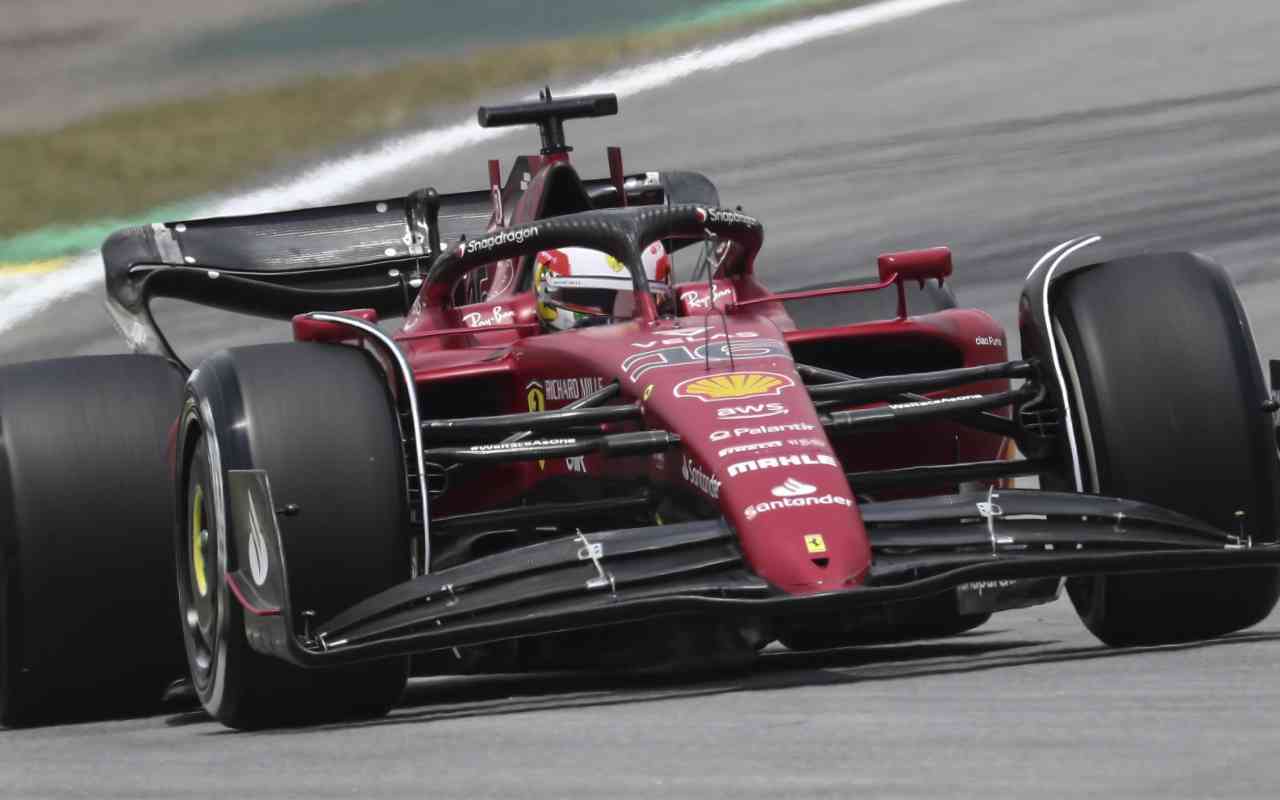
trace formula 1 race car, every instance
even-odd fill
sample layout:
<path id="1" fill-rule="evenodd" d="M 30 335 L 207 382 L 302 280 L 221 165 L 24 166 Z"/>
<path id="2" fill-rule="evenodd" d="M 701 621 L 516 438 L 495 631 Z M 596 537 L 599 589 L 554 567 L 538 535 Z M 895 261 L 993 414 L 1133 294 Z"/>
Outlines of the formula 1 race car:
<path id="1" fill-rule="evenodd" d="M 693 172 L 624 173 L 620 152 L 609 149 L 609 177 L 584 181 L 570 163 L 563 120 L 617 113 L 611 94 L 553 100 L 547 91 L 539 101 L 480 109 L 480 125 L 538 125 L 542 153 L 517 159 L 506 183 L 490 161 L 490 188 L 251 216 L 167 223 L 118 231 L 103 245 L 109 309 L 135 354 L 62 359 L 0 368 L 0 565 L 0 720 L 19 725 L 64 714 L 136 709 L 185 672 L 210 715 L 236 729 L 381 715 L 397 701 L 409 673 L 576 667 L 664 673 L 747 663 L 767 643 L 813 649 L 954 634 L 980 625 L 994 612 L 1053 600 L 1064 585 L 1088 630 L 1116 647 L 1212 637 L 1259 623 L 1280 596 L 1275 410 L 1240 302 L 1224 270 L 1191 252 L 1091 260 L 1098 237 L 1075 238 L 1047 251 L 1027 276 L 1020 307 L 1021 358 L 1009 359 L 1007 333 L 985 312 L 955 307 L 945 247 L 881 255 L 876 282 L 776 293 L 757 280 L 762 222 L 721 204 L 712 182 Z M 189 370 L 156 325 L 148 302 L 161 295 L 291 321 L 295 341 L 223 350 Z M 1036 476 L 1040 489 L 1014 487 L 1020 476 Z"/>

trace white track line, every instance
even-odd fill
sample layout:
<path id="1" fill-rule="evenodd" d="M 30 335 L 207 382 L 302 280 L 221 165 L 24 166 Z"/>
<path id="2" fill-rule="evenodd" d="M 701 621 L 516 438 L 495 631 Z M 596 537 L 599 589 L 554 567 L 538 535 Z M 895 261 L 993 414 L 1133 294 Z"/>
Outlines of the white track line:
<path id="1" fill-rule="evenodd" d="M 627 68 L 563 90 L 564 95 L 610 91 L 622 98 L 669 85 L 694 73 L 722 69 L 786 49 L 913 16 L 940 7 L 961 3 L 967 0 L 884 0 L 884 1 L 777 26 L 732 41 Z M 316 166 L 286 181 L 213 203 L 197 216 L 217 216 L 253 213 L 328 203 L 379 177 L 509 133 L 512 129 L 481 129 L 471 118 L 456 124 L 392 139 L 376 147 Z M 97 252 L 82 255 L 63 268 L 40 278 L 0 299 L 0 332 L 7 330 L 68 295 L 101 287 L 102 263 Z"/>

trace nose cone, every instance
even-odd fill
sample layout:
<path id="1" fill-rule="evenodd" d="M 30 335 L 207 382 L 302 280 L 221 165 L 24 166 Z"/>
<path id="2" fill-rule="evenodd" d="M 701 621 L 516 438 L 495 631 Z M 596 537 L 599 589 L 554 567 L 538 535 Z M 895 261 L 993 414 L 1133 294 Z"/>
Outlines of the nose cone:
<path id="1" fill-rule="evenodd" d="M 861 582 L 869 571 L 871 552 L 862 521 L 843 470 L 794 363 L 782 333 L 771 321 L 748 316 L 692 317 L 583 330 L 576 341 L 593 344 L 574 352 L 574 358 L 597 365 L 597 374 L 618 374 L 626 392 L 641 403 L 649 427 L 679 433 L 683 454 L 658 460 L 660 478 L 686 492 L 700 494 L 716 506 L 737 532 L 748 566 L 775 586 L 792 593 L 811 593 L 836 589 Z M 530 351 L 539 346 L 536 337 L 526 346 Z"/>
<path id="2" fill-rule="evenodd" d="M 738 533 L 747 561 L 759 575 L 792 594 L 825 591 L 858 583 L 865 577 L 871 558 L 865 530 L 843 470 L 789 357 L 740 362 L 733 370 L 724 364 L 684 370 L 654 370 L 646 376 L 646 412 L 661 416 L 661 424 L 680 433 L 685 451 L 679 465 L 679 479 L 719 504 L 722 512 Z"/>
<path id="3" fill-rule="evenodd" d="M 863 523 L 839 463 L 818 427 L 817 435 L 781 437 L 779 446 L 748 454 L 727 453 L 720 462 L 727 478 L 723 510 L 738 531 L 747 559 L 759 574 L 778 587 L 793 593 L 810 593 L 854 585 L 864 578 L 872 558 Z"/>

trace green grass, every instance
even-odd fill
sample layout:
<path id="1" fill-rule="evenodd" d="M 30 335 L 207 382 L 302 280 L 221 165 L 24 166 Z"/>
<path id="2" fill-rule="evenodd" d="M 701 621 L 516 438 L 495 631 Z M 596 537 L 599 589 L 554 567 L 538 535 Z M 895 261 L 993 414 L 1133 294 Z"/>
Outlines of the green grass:
<path id="1" fill-rule="evenodd" d="M 786 7 L 773 7 L 740 17 L 628 35 L 575 38 L 517 47 L 479 49 L 462 58 L 418 60 L 371 74 L 316 78 L 288 85 L 240 93 L 222 94 L 113 111 L 52 131 L 0 135 L 0 238 L 51 226 L 131 216 L 201 194 L 226 190 L 253 176 L 296 160 L 327 153 L 341 145 L 412 126 L 431 106 L 463 102 L 483 92 L 517 83 L 539 82 L 611 67 L 638 58 L 685 48 L 696 43 L 835 8 L 856 5 L 866 0 L 800 0 Z"/>

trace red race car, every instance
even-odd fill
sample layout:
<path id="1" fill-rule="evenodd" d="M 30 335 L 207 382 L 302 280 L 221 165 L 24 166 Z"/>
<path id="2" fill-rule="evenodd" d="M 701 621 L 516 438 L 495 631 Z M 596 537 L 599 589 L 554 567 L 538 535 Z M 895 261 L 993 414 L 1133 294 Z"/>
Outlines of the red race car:
<path id="1" fill-rule="evenodd" d="M 0 536 L 0 717 L 14 725 L 80 709 L 138 704 L 185 670 L 207 712 L 231 727 L 248 728 L 385 713 L 410 673 L 579 666 L 663 672 L 743 663 L 771 641 L 802 649 L 953 634 L 982 624 L 992 612 L 1053 600 L 1064 584 L 1086 626 L 1116 646 L 1212 637 L 1260 622 L 1280 593 L 1275 410 L 1242 308 L 1223 269 L 1190 252 L 1091 259 L 1098 237 L 1069 240 L 1047 252 L 1028 274 L 1020 306 L 1021 359 L 1008 358 L 1008 334 L 984 312 L 954 306 L 951 252 L 941 247 L 881 255 L 877 282 L 776 294 L 757 280 L 762 222 L 720 204 L 714 185 L 694 172 L 625 173 L 613 147 L 608 178 L 583 181 L 570 163 L 563 120 L 617 113 L 613 95 L 552 99 L 480 110 L 481 125 L 539 125 L 542 153 L 518 159 L 504 184 L 493 161 L 488 190 L 443 196 L 428 188 L 402 198 L 255 216 L 159 224 L 116 232 L 104 246 L 109 308 L 136 354 L 55 360 L 0 369 Z M 295 341 L 224 350 L 188 369 L 156 326 L 148 302 L 159 295 L 292 321 Z M 1037 476 L 1039 489 L 1014 487 L 1020 476 Z"/>

